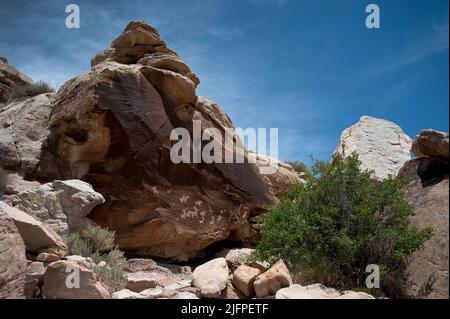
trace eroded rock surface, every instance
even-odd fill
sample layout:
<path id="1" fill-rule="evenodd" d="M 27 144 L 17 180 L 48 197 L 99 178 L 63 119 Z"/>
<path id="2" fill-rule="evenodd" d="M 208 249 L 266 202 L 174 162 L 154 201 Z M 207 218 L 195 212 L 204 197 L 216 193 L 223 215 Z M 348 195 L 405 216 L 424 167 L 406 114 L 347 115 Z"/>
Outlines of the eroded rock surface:
<path id="1" fill-rule="evenodd" d="M 9 99 L 10 94 L 13 89 L 17 86 L 21 86 L 33 83 L 33 81 L 29 78 L 20 72 L 13 66 L 8 64 L 7 58 L 0 58 L 0 111 L 1 109 L 1 104 L 6 103 Z"/>
<path id="2" fill-rule="evenodd" d="M 200 120 L 202 129 L 213 128 L 222 132 L 233 125 L 224 112 L 213 102 L 197 97 L 195 91 L 199 81 L 195 75 L 176 53 L 169 49 L 154 29 L 142 22 L 131 22 L 120 36 L 112 43 L 111 48 L 99 53 L 93 60 L 93 69 L 66 83 L 57 93 L 50 121 L 50 134 L 46 140 L 38 172 L 40 178 L 52 180 L 57 179 L 81 179 L 89 183 L 105 197 L 105 204 L 94 208 L 89 217 L 102 226 L 116 231 L 118 244 L 122 249 L 132 251 L 140 255 L 184 260 L 200 256 L 205 248 L 216 241 L 224 240 L 237 233 L 239 240 L 246 241 L 245 237 L 254 235 L 249 229 L 248 217 L 264 212 L 265 205 L 275 202 L 277 190 L 293 182 L 292 177 L 278 179 L 274 188 L 260 172 L 258 165 L 249 163 L 237 164 L 174 164 L 170 158 L 170 133 L 175 128 L 185 128 L 192 134 L 192 120 Z"/>
<path id="3" fill-rule="evenodd" d="M 1 205 L 0 207 L 0 299 L 9 298 L 24 298 L 24 292 L 25 272 L 27 267 L 27 263 L 25 255 L 25 246 L 18 230 L 12 218 L 11 219 Z"/>
<path id="4" fill-rule="evenodd" d="M 415 211 L 411 219 L 411 225 L 419 229 L 429 227 L 433 228 L 433 237 L 425 243 L 424 248 L 413 254 L 409 261 L 402 286 L 406 297 L 413 298 L 448 298 L 449 277 L 449 181 L 448 160 L 444 160 L 440 157 L 420 157 L 407 162 L 399 172 L 399 177 L 408 180 L 409 184 L 405 188 L 406 198 Z"/>

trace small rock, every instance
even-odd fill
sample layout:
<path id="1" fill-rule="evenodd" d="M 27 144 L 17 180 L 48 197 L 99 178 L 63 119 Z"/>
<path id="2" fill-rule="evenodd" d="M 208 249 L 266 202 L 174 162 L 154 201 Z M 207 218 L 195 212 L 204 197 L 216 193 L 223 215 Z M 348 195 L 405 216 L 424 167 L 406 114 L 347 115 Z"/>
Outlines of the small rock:
<path id="1" fill-rule="evenodd" d="M 142 272 L 139 272 L 135 273 L 129 273 L 127 276 L 127 283 L 125 288 L 131 291 L 136 292 L 140 292 L 147 289 L 151 288 L 155 288 L 157 285 L 156 279 L 154 275 L 147 273 Z"/>
<path id="2" fill-rule="evenodd" d="M 36 258 L 36 261 L 42 262 L 46 262 L 48 263 L 57 261 L 61 259 L 61 258 L 62 257 L 57 254 L 53 253 L 49 253 L 43 252 L 44 253 L 40 253 Z"/>
<path id="3" fill-rule="evenodd" d="M 192 274 L 192 270 L 190 266 L 180 266 L 179 271 L 180 275 L 181 274 L 191 275 Z"/>

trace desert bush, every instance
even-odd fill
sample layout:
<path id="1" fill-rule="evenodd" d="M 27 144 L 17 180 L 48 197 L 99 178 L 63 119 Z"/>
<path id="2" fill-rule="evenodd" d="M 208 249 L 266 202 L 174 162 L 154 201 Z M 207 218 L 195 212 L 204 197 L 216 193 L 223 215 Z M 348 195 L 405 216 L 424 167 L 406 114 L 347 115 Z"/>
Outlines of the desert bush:
<path id="1" fill-rule="evenodd" d="M 6 188 L 8 181 L 8 176 L 4 169 L 1 166 L 0 169 L 0 195 L 3 195 L 6 189 Z"/>
<path id="2" fill-rule="evenodd" d="M 285 260 L 292 269 L 317 282 L 343 289 L 364 289 L 366 265 L 377 264 L 381 272 L 381 284 L 389 286 L 401 275 L 406 258 L 422 247 L 424 242 L 432 236 L 431 228 L 420 230 L 410 227 L 408 221 L 413 212 L 406 200 L 402 191 L 405 182 L 396 178 L 389 178 L 383 181 L 373 180 L 373 172 L 361 170 L 358 155 L 354 154 L 344 159 L 338 155 L 329 163 L 316 161 L 313 165 L 311 175 L 307 175 L 306 182 L 297 184 L 262 220 L 261 240 L 252 258 L 272 262 L 281 258 Z"/>
<path id="3" fill-rule="evenodd" d="M 127 282 L 126 275 L 123 269 L 126 262 L 123 252 L 118 249 L 114 244 L 115 234 L 114 232 L 100 227 L 96 225 L 91 225 L 80 234 L 78 233 L 71 233 L 64 236 L 64 239 L 68 247 L 70 255 L 79 255 L 85 257 L 90 257 L 98 265 L 102 260 L 106 265 L 95 267 L 94 272 L 105 279 L 112 290 L 117 291 L 124 288 Z"/>
<path id="4" fill-rule="evenodd" d="M 44 81 L 38 81 L 35 83 L 23 85 L 18 85 L 13 87 L 9 95 L 10 100 L 23 98 L 30 97 L 45 93 L 49 93 L 54 92 L 54 90 L 52 86 L 48 83 Z"/>

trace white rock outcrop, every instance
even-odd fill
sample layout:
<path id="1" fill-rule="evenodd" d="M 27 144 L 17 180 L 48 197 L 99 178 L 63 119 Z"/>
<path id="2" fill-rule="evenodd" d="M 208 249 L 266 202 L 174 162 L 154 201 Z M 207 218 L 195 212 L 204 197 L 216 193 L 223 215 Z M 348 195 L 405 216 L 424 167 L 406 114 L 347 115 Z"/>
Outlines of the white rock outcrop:
<path id="1" fill-rule="evenodd" d="M 405 162 L 411 159 L 411 147 L 412 141 L 399 126 L 392 122 L 385 120 L 367 116 L 363 116 L 357 123 L 343 131 L 335 151 L 336 153 L 346 157 L 350 155 L 354 152 L 358 154 L 363 169 L 374 170 L 376 178 L 381 180 L 387 178 L 389 175 L 396 176 L 398 172 Z"/>

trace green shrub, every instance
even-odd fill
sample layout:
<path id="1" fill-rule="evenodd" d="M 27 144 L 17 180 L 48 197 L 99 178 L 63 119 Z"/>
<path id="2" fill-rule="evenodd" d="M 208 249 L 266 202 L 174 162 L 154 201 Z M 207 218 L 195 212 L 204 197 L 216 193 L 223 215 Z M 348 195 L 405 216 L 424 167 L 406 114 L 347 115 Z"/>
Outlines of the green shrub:
<path id="1" fill-rule="evenodd" d="M 252 258 L 272 262 L 281 258 L 285 260 L 292 269 L 301 272 L 303 276 L 317 282 L 343 289 L 363 289 L 366 276 L 365 269 L 368 264 L 377 264 L 381 271 L 381 284 L 386 288 L 401 275 L 405 259 L 415 251 L 421 248 L 424 242 L 431 237 L 433 231 L 429 228 L 418 230 L 409 226 L 408 221 L 413 212 L 404 197 L 402 190 L 405 183 L 397 178 L 390 178 L 381 182 L 372 178 L 373 172 L 361 170 L 357 155 L 353 154 L 345 159 L 339 156 L 334 157 L 331 163 L 315 162 L 311 175 L 307 176 L 306 183 L 299 183 L 264 217 L 261 233 L 261 240 Z"/>
<path id="2" fill-rule="evenodd" d="M 4 169 L 0 167 L 0 195 L 3 195 L 6 189 L 6 188 L 8 181 L 8 176 Z"/>
<path id="3" fill-rule="evenodd" d="M 21 85 L 14 86 L 9 95 L 9 100 L 17 99 L 35 96 L 41 94 L 54 92 L 54 88 L 48 83 L 44 81 L 37 81 L 36 83 Z"/>
<path id="4" fill-rule="evenodd" d="M 127 282 L 126 274 L 123 269 L 126 262 L 123 252 L 121 251 L 114 245 L 115 233 L 113 232 L 95 225 L 91 225 L 81 234 L 75 233 L 71 233 L 64 236 L 64 239 L 68 247 L 70 255 L 79 255 L 85 257 L 89 257 L 97 264 L 103 261 L 107 264 L 104 267 L 98 266 L 93 271 L 105 279 L 114 292 L 123 289 Z"/>

